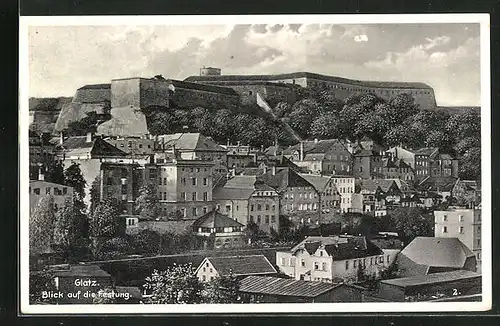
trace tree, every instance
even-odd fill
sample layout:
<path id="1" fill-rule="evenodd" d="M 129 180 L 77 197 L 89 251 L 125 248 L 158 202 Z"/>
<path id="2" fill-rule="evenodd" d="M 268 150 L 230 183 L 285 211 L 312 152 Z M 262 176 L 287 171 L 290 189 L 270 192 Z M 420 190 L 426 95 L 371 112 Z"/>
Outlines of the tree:
<path id="1" fill-rule="evenodd" d="M 395 229 L 400 231 L 404 235 L 405 243 L 411 242 L 415 237 L 422 236 L 434 236 L 434 219 L 433 215 L 426 212 L 421 208 L 417 207 L 413 207 L 405 208 L 401 207 L 394 210 L 390 216 L 391 224 Z"/>
<path id="2" fill-rule="evenodd" d="M 146 255 L 161 254 L 161 248 L 162 236 L 159 232 L 152 230 L 148 229 L 144 229 L 131 236 L 131 241 L 134 252 L 138 254 L 148 254 Z"/>
<path id="3" fill-rule="evenodd" d="M 215 141 L 222 142 L 226 141 L 228 139 L 233 139 L 233 130 L 234 132 L 233 121 L 234 115 L 230 110 L 224 109 L 220 109 L 215 111 L 212 119 L 213 127 L 213 131 L 212 136 Z"/>
<path id="4" fill-rule="evenodd" d="M 145 114 L 149 132 L 153 135 L 160 135 L 172 133 L 176 127 L 175 122 L 175 118 L 170 111 L 168 111 L 161 109 L 152 109 L 150 113 Z"/>
<path id="5" fill-rule="evenodd" d="M 239 290 L 239 282 L 237 278 L 231 273 L 228 275 L 218 276 L 211 280 L 205 284 L 201 293 L 203 303 L 217 303 L 221 304 L 236 303 L 240 301 Z"/>
<path id="6" fill-rule="evenodd" d="M 97 206 L 92 216 L 91 223 L 91 235 L 93 242 L 93 250 L 95 254 L 99 254 L 101 245 L 107 240 L 115 237 L 119 235 L 123 229 L 124 225 L 120 218 L 120 206 L 115 198 L 111 198 L 106 199 Z"/>
<path id="7" fill-rule="evenodd" d="M 60 161 L 56 160 L 54 163 L 49 165 L 48 170 L 47 181 L 59 184 L 64 184 L 64 173 L 63 166 Z"/>
<path id="8" fill-rule="evenodd" d="M 293 104 L 292 111 L 289 116 L 289 122 L 290 127 L 302 136 L 306 137 L 309 133 L 310 128 L 313 121 L 318 114 L 320 110 L 319 105 L 315 100 L 309 99 L 304 99 Z"/>
<path id="9" fill-rule="evenodd" d="M 30 215 L 29 224 L 29 234 L 30 256 L 36 256 L 45 253 L 50 252 L 53 239 L 55 214 L 54 209 L 54 199 L 51 195 L 47 195 L 43 197 Z"/>
<path id="10" fill-rule="evenodd" d="M 58 210 L 55 215 L 54 232 L 54 244 L 58 251 L 62 253 L 64 258 L 73 261 L 77 261 L 87 256 L 86 254 L 87 248 L 84 239 L 86 235 L 87 221 L 86 216 L 82 214 L 75 206 L 72 199 L 67 198 L 63 207 Z"/>
<path id="11" fill-rule="evenodd" d="M 150 277 L 146 277 L 144 287 L 147 293 L 152 295 L 145 300 L 145 303 L 154 304 L 187 304 L 202 303 L 202 293 L 203 287 L 199 280 L 195 274 L 195 270 L 191 264 L 185 265 L 176 265 L 169 267 L 164 271 L 154 270 Z"/>
<path id="12" fill-rule="evenodd" d="M 104 260 L 111 259 L 116 259 L 121 258 L 131 253 L 130 247 L 131 247 L 129 242 L 126 238 L 120 237 L 115 237 L 110 239 L 105 240 L 100 244 L 100 248 L 95 256 L 96 259 L 100 259 Z"/>
<path id="13" fill-rule="evenodd" d="M 335 113 L 324 113 L 315 118 L 311 124 L 310 133 L 313 136 L 321 139 L 325 139 L 336 138 L 340 136 L 340 121 L 338 117 Z"/>
<path id="14" fill-rule="evenodd" d="M 481 180 L 481 147 L 472 147 L 466 151 L 459 161 L 459 178 L 467 180 Z"/>
<path id="15" fill-rule="evenodd" d="M 79 120 L 70 122 L 67 127 L 64 131 L 65 134 L 72 136 L 80 136 L 85 135 L 89 132 L 96 132 L 96 127 L 100 119 L 96 111 L 92 111 L 87 113 L 85 117 Z"/>
<path id="16" fill-rule="evenodd" d="M 101 178 L 98 174 L 92 183 L 90 191 L 90 214 L 94 214 L 93 213 L 96 207 L 100 202 L 101 192 Z"/>
<path id="17" fill-rule="evenodd" d="M 275 107 L 273 111 L 274 115 L 278 118 L 280 118 L 288 116 L 292 110 L 292 108 L 290 104 L 286 102 L 279 102 Z"/>
<path id="18" fill-rule="evenodd" d="M 81 210 L 81 212 L 84 212 L 85 208 L 84 202 L 86 182 L 82 174 L 79 164 L 73 162 L 64 172 L 65 184 L 73 188 L 75 196 L 75 203 L 76 208 Z"/>
<path id="19" fill-rule="evenodd" d="M 39 271 L 30 271 L 29 278 L 29 300 L 30 304 L 55 304 L 56 300 L 53 298 L 44 298 L 41 292 L 48 291 L 57 291 L 53 279 L 53 274 L 46 270 L 41 270 Z"/>
<path id="20" fill-rule="evenodd" d="M 135 212 L 139 215 L 146 218 L 151 219 L 156 219 L 160 212 L 159 203 L 157 196 L 157 187 L 153 184 L 149 184 L 141 187 L 139 191 L 139 195 L 136 199 L 135 204 Z"/>

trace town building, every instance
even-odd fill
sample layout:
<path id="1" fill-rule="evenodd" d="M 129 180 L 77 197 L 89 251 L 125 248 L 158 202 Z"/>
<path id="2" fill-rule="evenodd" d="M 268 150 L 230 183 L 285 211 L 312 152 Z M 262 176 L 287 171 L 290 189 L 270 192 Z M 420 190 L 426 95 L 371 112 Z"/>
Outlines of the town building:
<path id="1" fill-rule="evenodd" d="M 307 224 L 315 223 L 321 219 L 320 208 L 321 207 L 320 196 L 314 187 L 298 173 L 289 168 L 275 168 L 260 176 L 260 179 L 266 184 L 276 190 L 280 197 L 279 214 L 287 216 L 292 221 L 296 224 L 302 223 Z"/>
<path id="2" fill-rule="evenodd" d="M 293 163 L 309 172 L 319 174 L 352 174 L 352 155 L 342 141 L 337 139 L 319 140 L 316 139 L 312 141 L 302 141 L 295 145 L 283 150 L 283 155 L 290 159 Z"/>
<path id="3" fill-rule="evenodd" d="M 339 235 L 340 236 L 318 237 L 308 237 L 289 251 L 276 253 L 276 264 L 281 272 L 297 280 L 303 280 L 329 282 L 349 281 L 358 280 L 361 275 L 368 275 L 376 277 L 393 262 L 390 255 L 385 255 L 382 250 L 365 237 L 361 236 Z"/>
<path id="4" fill-rule="evenodd" d="M 451 207 L 444 211 L 434 211 L 435 223 L 434 232 L 435 230 L 435 237 L 452 238 L 457 238 L 473 252 L 476 257 L 478 270 L 480 270 L 481 262 L 481 209 L 467 209 Z"/>
<path id="5" fill-rule="evenodd" d="M 133 215 L 134 211 L 135 200 L 139 195 L 139 190 L 143 180 L 144 169 L 137 163 L 125 163 L 103 162 L 100 167 L 100 201 L 109 198 L 115 198 L 122 206 L 122 214 Z"/>
<path id="6" fill-rule="evenodd" d="M 377 293 L 377 298 L 393 302 L 405 302 L 428 301 L 458 296 L 468 296 L 481 294 L 481 287 L 482 279 L 481 274 L 465 270 L 454 270 L 456 271 L 443 272 L 426 275 L 419 275 L 408 277 L 385 280 L 380 281 Z"/>
<path id="7" fill-rule="evenodd" d="M 225 145 L 220 145 L 227 150 L 227 162 L 226 166 L 230 169 L 235 169 L 249 167 L 257 167 L 257 158 L 258 154 L 256 150 L 254 150 L 248 145 L 241 145 L 238 141 L 238 144 L 234 145 L 229 144 Z"/>
<path id="8" fill-rule="evenodd" d="M 48 196 L 52 196 L 54 201 L 54 209 L 57 210 L 64 207 L 66 200 L 73 200 L 73 188 L 68 186 L 44 181 L 42 177 L 41 180 L 30 180 L 29 185 L 29 196 L 30 210 L 31 214 L 38 205 L 42 198 Z"/>
<path id="9" fill-rule="evenodd" d="M 451 200 L 453 196 L 453 190 L 458 179 L 453 177 L 436 177 L 432 178 L 427 176 L 425 179 L 421 180 L 417 187 L 419 194 L 423 194 L 424 196 L 429 192 L 435 193 L 440 196 L 440 201 L 443 202 L 447 200 Z"/>
<path id="10" fill-rule="evenodd" d="M 255 275 L 273 275 L 278 273 L 274 267 L 264 255 L 249 255 L 247 256 L 230 256 L 208 257 L 204 259 L 198 267 L 195 272 L 200 281 L 205 282 L 210 281 L 219 276 L 226 276 L 231 275 L 240 279 L 246 276 Z"/>
<path id="11" fill-rule="evenodd" d="M 401 193 L 397 184 L 394 180 L 382 179 L 365 179 L 360 181 L 360 194 L 363 195 L 363 212 L 372 212 L 387 206 L 395 207 L 400 205 Z"/>
<path id="12" fill-rule="evenodd" d="M 104 140 L 127 154 L 129 156 L 134 156 L 138 155 L 140 156 L 151 155 L 154 153 L 155 145 L 153 139 L 136 137 L 105 137 Z"/>
<path id="13" fill-rule="evenodd" d="M 415 176 L 413 169 L 405 161 L 401 159 L 397 159 L 390 157 L 388 158 L 383 158 L 382 163 L 378 171 L 383 178 L 388 179 L 398 179 L 403 180 L 406 182 L 414 182 Z"/>
<path id="14" fill-rule="evenodd" d="M 463 243 L 457 238 L 433 237 L 416 237 L 413 241 L 408 244 L 398 255 L 396 260 L 402 277 L 408 277 L 418 275 L 424 275 L 449 271 L 458 270 L 468 270 L 473 272 L 477 271 L 476 265 L 477 261 L 476 257 L 472 251 Z"/>
<path id="15" fill-rule="evenodd" d="M 278 194 L 275 189 L 264 183 L 255 176 L 233 176 L 224 185 L 214 188 L 213 193 L 213 199 L 216 206 L 223 213 L 242 224 L 247 225 L 251 222 L 256 223 L 262 231 L 269 233 L 273 230 L 279 233 L 279 207 L 280 203 Z"/>
<path id="16" fill-rule="evenodd" d="M 478 205 L 481 201 L 481 186 L 479 181 L 473 180 L 464 180 L 458 179 L 452 189 L 452 196 L 457 200 L 457 204 L 463 206 L 470 207 L 474 207 Z"/>
<path id="17" fill-rule="evenodd" d="M 280 278 L 269 276 L 248 276 L 240 281 L 239 292 L 243 302 L 248 303 L 308 303 L 331 302 L 361 302 L 362 294 L 361 287 L 351 286 L 341 283 L 330 283 Z"/>
<path id="18" fill-rule="evenodd" d="M 213 210 L 203 215 L 194 221 L 191 227 L 194 234 L 204 239 L 204 247 L 208 249 L 237 248 L 244 246 L 246 242 L 243 231 L 246 226 L 222 214 L 216 210 Z"/>
<path id="19" fill-rule="evenodd" d="M 315 189 L 319 195 L 321 207 L 321 213 L 322 215 L 321 222 L 324 223 L 330 220 L 336 214 L 340 213 L 340 207 L 341 197 L 336 185 L 332 180 L 333 176 L 325 176 L 313 174 L 300 174 L 300 176 L 310 183 Z"/>
<path id="20" fill-rule="evenodd" d="M 50 142 L 49 135 L 45 133 L 39 134 L 36 132 L 29 130 L 29 159 L 30 179 L 35 181 L 38 177 L 40 167 L 43 168 L 46 173 L 46 169 L 51 166 L 55 163 L 55 146 Z"/>
<path id="21" fill-rule="evenodd" d="M 340 209 L 342 213 L 352 212 L 354 213 L 358 213 L 362 212 L 362 196 L 356 193 L 356 186 L 355 182 L 356 180 L 353 176 L 345 175 L 332 175 L 331 181 L 337 188 L 337 190 L 340 195 Z"/>
<path id="22" fill-rule="evenodd" d="M 213 183 L 212 175 L 213 163 L 207 160 L 173 158 L 170 156 L 164 157 L 156 156 L 154 164 L 145 164 L 145 183 L 156 185 L 161 213 L 164 216 L 175 218 L 179 217 L 187 219 L 195 219 L 211 211 L 213 207 L 212 191 Z M 177 153 L 173 156 L 178 157 Z"/>

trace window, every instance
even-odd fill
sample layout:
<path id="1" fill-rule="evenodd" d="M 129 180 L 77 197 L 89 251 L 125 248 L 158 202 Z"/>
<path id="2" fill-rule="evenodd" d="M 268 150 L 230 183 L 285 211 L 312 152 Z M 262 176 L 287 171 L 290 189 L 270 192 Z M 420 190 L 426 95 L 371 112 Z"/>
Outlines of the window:
<path id="1" fill-rule="evenodd" d="M 268 224 L 269 224 L 269 215 L 266 215 L 265 218 L 265 223 Z"/>
<path id="2" fill-rule="evenodd" d="M 196 178 L 194 178 L 196 177 L 192 178 L 192 185 L 196 185 Z"/>
<path id="3" fill-rule="evenodd" d="M 181 199 L 182 201 L 186 201 L 186 193 L 185 192 L 181 192 Z"/>
<path id="4" fill-rule="evenodd" d="M 206 281 L 206 275 L 202 275 L 202 280 L 205 281 Z M 205 272 L 205 268 L 203 268 L 204 273 Z"/>
<path id="5" fill-rule="evenodd" d="M 382 263 L 384 262 L 384 260 L 383 256 L 380 256 L 379 258 L 379 262 Z"/>
<path id="6" fill-rule="evenodd" d="M 293 258 L 289 258 L 289 265 L 293 267 L 294 265 L 295 267 L 295 259 Z"/>
<path id="7" fill-rule="evenodd" d="M 348 270 L 349 268 L 349 262 L 350 261 L 346 260 L 345 265 L 345 269 Z"/>
<path id="8" fill-rule="evenodd" d="M 253 211 L 254 211 L 254 206 L 252 203 L 250 206 L 250 210 Z"/>
<path id="9" fill-rule="evenodd" d="M 226 212 L 230 212 L 231 210 L 231 206 L 230 205 L 226 205 Z"/>
<path id="10" fill-rule="evenodd" d="M 50 192 L 51 188 L 49 187 L 47 187 L 46 190 L 46 194 L 50 194 Z"/>
<path id="11" fill-rule="evenodd" d="M 447 233 L 447 226 L 443 226 L 442 233 Z"/>
<path id="12" fill-rule="evenodd" d="M 390 263 L 390 255 L 387 255 L 387 263 Z"/>
<path id="13" fill-rule="evenodd" d="M 447 216 L 445 213 L 443 216 L 443 221 L 447 221 Z"/>
<path id="14" fill-rule="evenodd" d="M 271 205 L 267 204 L 265 206 L 266 208 L 264 209 L 269 210 L 270 206 Z"/>
<path id="15" fill-rule="evenodd" d="M 67 195 L 67 188 L 65 187 L 63 187 L 63 195 Z"/>
<path id="16" fill-rule="evenodd" d="M 182 185 L 186 185 L 186 178 L 181 178 L 181 183 Z"/>
<path id="17" fill-rule="evenodd" d="M 207 178 L 203 178 L 203 185 L 206 186 L 208 185 L 208 179 Z"/>
<path id="18" fill-rule="evenodd" d="M 318 262 L 314 262 L 314 270 L 319 270 L 319 263 Z"/>
<path id="19" fill-rule="evenodd" d="M 286 266 L 286 262 L 284 257 L 282 257 L 281 260 L 281 264 L 282 266 Z"/>
<path id="20" fill-rule="evenodd" d="M 304 267 L 306 266 L 305 260 L 303 259 L 301 259 L 301 266 Z"/>
<path id="21" fill-rule="evenodd" d="M 202 209 L 204 215 L 205 214 L 207 213 L 207 207 L 203 207 L 203 211 Z"/>
<path id="22" fill-rule="evenodd" d="M 258 215 L 257 218 L 257 223 L 260 224 L 261 222 L 261 215 Z"/>
<path id="23" fill-rule="evenodd" d="M 357 260 L 354 260 L 353 264 L 353 268 L 356 268 L 357 266 Z"/>
<path id="24" fill-rule="evenodd" d="M 257 210 L 260 211 L 261 211 L 262 207 L 261 204 L 258 204 L 257 206 Z"/>
<path id="25" fill-rule="evenodd" d="M 322 262 L 322 270 L 325 271 L 326 271 L 326 262 Z"/>
<path id="26" fill-rule="evenodd" d="M 197 200 L 197 194 L 198 193 L 194 192 L 192 194 L 192 200 L 195 201 Z"/>
<path id="27" fill-rule="evenodd" d="M 323 251 L 320 251 L 320 256 L 323 256 Z"/>
<path id="28" fill-rule="evenodd" d="M 464 233 L 464 227 L 460 226 L 459 229 L 459 233 L 462 234 Z"/>
<path id="29" fill-rule="evenodd" d="M 208 201 L 208 192 L 204 192 L 203 195 L 203 201 Z"/>
<path id="30" fill-rule="evenodd" d="M 271 215 L 271 223 L 275 223 L 276 222 L 276 218 L 275 215 Z"/>
<path id="31" fill-rule="evenodd" d="M 113 183 L 113 179 L 110 177 L 108 177 L 107 180 L 107 185 L 112 185 Z"/>
<path id="32" fill-rule="evenodd" d="M 34 188 L 33 191 L 34 194 L 39 195 L 40 195 L 40 188 Z"/>
<path id="33" fill-rule="evenodd" d="M 459 217 L 459 221 L 462 222 L 464 221 L 464 219 L 463 215 L 460 215 Z"/>
<path id="34" fill-rule="evenodd" d="M 195 207 L 193 208 L 192 209 L 192 214 L 193 216 L 197 216 L 197 208 Z"/>

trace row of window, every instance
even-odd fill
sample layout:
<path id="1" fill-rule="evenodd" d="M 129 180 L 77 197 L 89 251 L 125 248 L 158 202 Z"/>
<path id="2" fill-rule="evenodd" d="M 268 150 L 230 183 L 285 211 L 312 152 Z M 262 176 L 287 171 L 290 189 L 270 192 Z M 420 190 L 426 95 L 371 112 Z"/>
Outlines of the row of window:
<path id="1" fill-rule="evenodd" d="M 182 172 L 186 171 L 199 173 L 201 170 L 201 168 L 181 168 L 181 171 L 184 171 Z M 203 172 L 207 172 L 207 168 L 202 169 L 205 171 Z"/>
<path id="2" fill-rule="evenodd" d="M 368 258 L 363 258 L 365 259 L 356 259 L 352 261 L 352 268 L 355 269 L 360 267 L 364 267 L 368 266 Z M 384 262 L 384 256 L 380 256 L 376 257 L 370 257 L 369 262 L 370 266 L 374 264 L 376 265 L 385 263 Z M 345 269 L 348 270 L 351 268 L 351 261 L 347 260 L 345 262 Z M 390 262 L 390 255 L 386 255 L 386 261 L 388 265 Z"/>
<path id="3" fill-rule="evenodd" d="M 197 184 L 198 186 L 198 182 L 196 177 L 192 177 L 191 179 L 190 177 L 190 185 L 196 186 Z M 204 185 L 202 186 L 208 186 L 208 178 L 203 178 L 202 184 Z M 185 177 L 181 178 L 181 185 L 187 185 L 187 181 Z M 163 184 L 166 185 L 167 178 L 163 178 Z M 160 186 L 161 184 L 161 178 L 160 180 Z"/>
<path id="4" fill-rule="evenodd" d="M 460 234 L 464 234 L 465 232 L 465 228 L 463 226 L 459 226 L 458 231 Z M 448 233 L 448 226 L 443 226 L 442 229 L 442 233 Z M 478 232 L 480 232 L 480 227 L 478 227 Z"/>
<path id="5" fill-rule="evenodd" d="M 253 215 L 250 215 L 250 221 L 255 223 L 257 224 L 261 224 L 262 222 L 262 217 L 264 217 L 264 223 L 267 224 L 272 223 L 276 223 L 276 216 L 274 215 L 264 215 L 266 216 L 257 215 L 256 220 Z"/>
<path id="6" fill-rule="evenodd" d="M 197 192 L 192 192 L 191 195 L 191 200 L 194 201 L 208 201 L 208 192 L 203 192 L 202 199 L 199 198 Z M 182 201 L 186 201 L 187 199 L 187 193 L 185 192 L 181 192 L 180 195 L 180 200 Z M 165 196 L 166 198 L 166 192 L 164 192 Z"/>
<path id="7" fill-rule="evenodd" d="M 254 211 L 255 208 L 255 206 L 257 211 L 262 211 L 263 209 L 263 207 L 265 208 L 266 211 L 270 211 L 268 210 L 275 211 L 276 209 L 276 205 L 273 204 L 273 205 L 266 204 L 263 206 L 264 205 L 260 204 L 256 204 L 258 205 L 251 204 L 250 207 L 250 211 Z"/>
<path id="8" fill-rule="evenodd" d="M 67 187 L 63 187 L 62 190 L 60 188 L 56 187 L 53 188 L 49 187 L 45 187 L 45 194 L 48 195 L 52 194 L 55 195 L 67 195 L 68 191 Z M 33 194 L 38 195 L 42 194 L 41 193 L 41 188 L 33 188 Z M 29 188 L 29 192 L 31 195 L 32 191 L 31 187 L 29 187 Z"/>

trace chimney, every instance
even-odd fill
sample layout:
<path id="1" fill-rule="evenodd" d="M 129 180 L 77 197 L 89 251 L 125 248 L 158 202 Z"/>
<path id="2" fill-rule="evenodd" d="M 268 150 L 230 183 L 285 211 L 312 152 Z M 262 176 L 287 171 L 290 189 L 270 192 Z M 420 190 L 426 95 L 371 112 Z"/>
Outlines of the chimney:
<path id="1" fill-rule="evenodd" d="M 87 132 L 86 139 L 86 141 L 87 143 L 92 142 L 92 132 Z"/>
<path id="2" fill-rule="evenodd" d="M 303 161 L 304 157 L 304 145 L 302 141 L 300 143 L 300 154 L 299 161 Z"/>
<path id="3" fill-rule="evenodd" d="M 62 131 L 61 130 L 59 137 L 59 144 L 62 145 L 64 141 L 64 135 Z"/>
<path id="4" fill-rule="evenodd" d="M 272 174 L 273 176 L 276 175 L 276 167 L 274 164 L 272 167 Z"/>
<path id="5" fill-rule="evenodd" d="M 39 169 L 38 180 L 40 181 L 44 181 L 44 170 L 43 165 L 40 165 Z"/>

